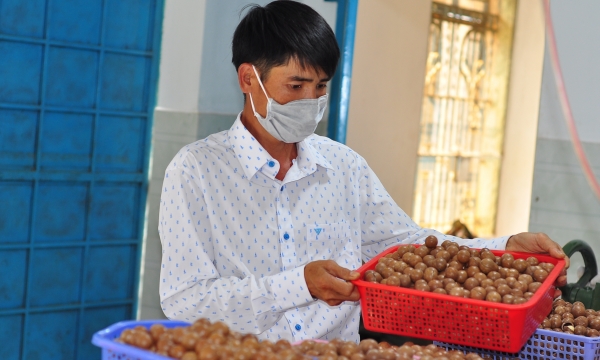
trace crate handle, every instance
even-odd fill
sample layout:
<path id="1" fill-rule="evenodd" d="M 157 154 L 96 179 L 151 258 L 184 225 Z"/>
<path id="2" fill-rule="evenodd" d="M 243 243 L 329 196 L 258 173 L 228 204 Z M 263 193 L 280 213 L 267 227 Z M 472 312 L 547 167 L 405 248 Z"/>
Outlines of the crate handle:
<path id="1" fill-rule="evenodd" d="M 585 268 L 584 273 L 577 283 L 578 286 L 585 287 L 598 273 L 597 264 L 592 248 L 585 242 L 581 240 L 575 240 L 568 242 L 563 248 L 563 250 L 568 257 L 569 257 L 578 252 L 582 255 L 584 262 Z"/>

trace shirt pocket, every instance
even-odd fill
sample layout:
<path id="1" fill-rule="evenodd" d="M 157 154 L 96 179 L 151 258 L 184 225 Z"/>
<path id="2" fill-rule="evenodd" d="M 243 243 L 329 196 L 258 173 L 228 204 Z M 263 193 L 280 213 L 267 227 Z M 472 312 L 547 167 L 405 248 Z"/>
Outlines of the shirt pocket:
<path id="1" fill-rule="evenodd" d="M 329 259 L 336 260 L 342 256 L 345 250 L 346 246 L 349 246 L 351 241 L 350 231 L 350 227 L 347 222 L 343 220 L 339 222 L 326 224 L 316 224 L 307 226 L 307 240 L 309 249 L 308 253 L 312 261 L 317 260 L 327 260 Z"/>

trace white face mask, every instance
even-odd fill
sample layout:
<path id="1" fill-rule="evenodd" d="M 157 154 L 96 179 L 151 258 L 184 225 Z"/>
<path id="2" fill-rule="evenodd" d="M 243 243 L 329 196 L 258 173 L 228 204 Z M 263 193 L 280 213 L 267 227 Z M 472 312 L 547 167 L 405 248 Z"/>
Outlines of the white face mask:
<path id="1" fill-rule="evenodd" d="M 316 99 L 304 99 L 292 101 L 283 105 L 268 96 L 254 65 L 253 67 L 254 71 L 258 79 L 260 85 L 268 100 L 266 117 L 264 118 L 256 111 L 251 94 L 249 94 L 253 112 L 256 117 L 265 130 L 277 139 L 286 143 L 297 143 L 314 133 L 315 129 L 322 118 L 327 105 L 328 93 Z"/>

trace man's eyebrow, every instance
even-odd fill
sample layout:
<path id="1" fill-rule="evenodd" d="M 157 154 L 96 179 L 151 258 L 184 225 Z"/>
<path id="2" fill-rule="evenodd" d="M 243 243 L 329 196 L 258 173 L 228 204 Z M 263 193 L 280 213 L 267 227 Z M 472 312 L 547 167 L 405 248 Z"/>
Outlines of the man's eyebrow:
<path id="1" fill-rule="evenodd" d="M 290 76 L 289 79 L 293 81 L 307 82 L 311 82 L 314 80 L 311 78 L 306 78 L 299 76 Z M 320 82 L 326 82 L 330 80 L 330 77 L 328 77 L 320 79 Z"/>

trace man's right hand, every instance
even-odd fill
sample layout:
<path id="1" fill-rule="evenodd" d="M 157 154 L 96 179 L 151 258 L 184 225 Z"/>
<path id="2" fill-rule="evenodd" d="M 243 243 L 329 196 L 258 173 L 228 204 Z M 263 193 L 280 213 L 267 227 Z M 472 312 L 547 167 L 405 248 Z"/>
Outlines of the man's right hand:
<path id="1" fill-rule="evenodd" d="M 309 291 L 313 297 L 323 300 L 330 306 L 336 306 L 345 301 L 358 301 L 360 297 L 358 290 L 348 281 L 356 280 L 360 277 L 359 273 L 342 267 L 332 260 L 321 260 L 308 263 L 305 267 L 304 274 Z"/>

